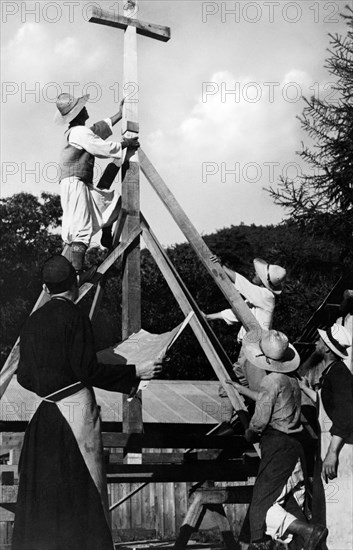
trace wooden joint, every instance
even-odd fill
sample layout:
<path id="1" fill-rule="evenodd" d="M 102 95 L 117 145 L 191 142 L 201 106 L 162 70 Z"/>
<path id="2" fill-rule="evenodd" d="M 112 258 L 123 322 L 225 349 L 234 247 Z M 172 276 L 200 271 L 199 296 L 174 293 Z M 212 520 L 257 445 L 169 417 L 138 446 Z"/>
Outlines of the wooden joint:
<path id="1" fill-rule="evenodd" d="M 123 135 L 128 132 L 129 132 L 139 133 L 139 123 L 134 121 L 126 120 L 125 123 L 124 128 L 122 132 L 122 136 Z"/>
<path id="2" fill-rule="evenodd" d="M 103 10 L 97 6 L 93 6 L 90 11 L 89 22 L 92 22 L 121 29 L 125 31 L 128 26 L 135 27 L 138 34 L 161 41 L 166 42 L 170 39 L 171 33 L 169 27 L 154 24 L 109 12 L 110 11 Z"/>

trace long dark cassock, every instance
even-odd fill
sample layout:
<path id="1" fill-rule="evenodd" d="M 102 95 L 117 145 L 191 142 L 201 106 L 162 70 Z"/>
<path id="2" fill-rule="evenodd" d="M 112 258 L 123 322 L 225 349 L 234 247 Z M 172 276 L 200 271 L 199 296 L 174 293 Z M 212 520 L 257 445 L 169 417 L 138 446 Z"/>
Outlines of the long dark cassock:
<path id="1" fill-rule="evenodd" d="M 18 370 L 18 381 L 25 388 L 35 393 L 43 399 L 26 430 L 19 466 L 20 480 L 13 539 L 12 550 L 110 550 L 114 548 L 111 534 L 99 412 L 92 386 L 128 394 L 137 383 L 135 366 L 131 365 L 108 365 L 97 363 L 91 324 L 88 318 L 69 300 L 57 296 L 30 316 L 20 335 L 20 358 Z"/>

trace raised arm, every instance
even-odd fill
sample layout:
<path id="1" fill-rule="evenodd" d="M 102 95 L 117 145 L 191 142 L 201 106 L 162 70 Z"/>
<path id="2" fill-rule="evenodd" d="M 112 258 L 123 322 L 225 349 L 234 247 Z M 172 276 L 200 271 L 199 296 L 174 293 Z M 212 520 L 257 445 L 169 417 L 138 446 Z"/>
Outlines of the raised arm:
<path id="1" fill-rule="evenodd" d="M 113 126 L 122 119 L 122 114 L 125 98 L 123 98 L 120 103 L 118 112 L 110 118 L 112 125 Z"/>

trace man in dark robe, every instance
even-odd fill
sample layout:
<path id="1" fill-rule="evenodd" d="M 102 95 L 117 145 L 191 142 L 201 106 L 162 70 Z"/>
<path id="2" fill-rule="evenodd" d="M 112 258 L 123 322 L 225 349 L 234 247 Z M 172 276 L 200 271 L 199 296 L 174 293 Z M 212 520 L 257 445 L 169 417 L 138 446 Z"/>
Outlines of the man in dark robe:
<path id="1" fill-rule="evenodd" d="M 26 430 L 19 466 L 20 481 L 16 512 L 12 550 L 113 550 L 108 504 L 106 476 L 104 467 L 100 417 L 92 386 L 128 394 L 143 379 L 154 378 L 161 370 L 161 365 L 149 360 L 137 365 L 110 365 L 97 363 L 91 322 L 74 303 L 78 295 L 76 272 L 71 263 L 63 256 L 54 256 L 45 263 L 42 271 L 44 287 L 51 297 L 50 301 L 31 315 L 25 324 L 20 336 L 20 358 L 17 375 L 20 385 L 42 397 L 42 401 Z"/>

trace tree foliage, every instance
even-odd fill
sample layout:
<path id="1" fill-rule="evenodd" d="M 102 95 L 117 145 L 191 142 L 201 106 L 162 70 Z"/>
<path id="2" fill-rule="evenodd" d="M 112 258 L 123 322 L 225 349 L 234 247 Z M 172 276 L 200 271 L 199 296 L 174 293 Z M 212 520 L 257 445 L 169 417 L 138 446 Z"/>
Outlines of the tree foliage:
<path id="1" fill-rule="evenodd" d="M 59 196 L 46 193 L 42 193 L 40 199 L 28 193 L 19 193 L 7 198 L 0 199 L 0 251 L 1 259 L 0 282 L 0 296 L 2 307 L 0 328 L 2 337 L 1 352 L 1 358 L 3 362 L 17 337 L 21 326 L 37 298 L 41 288 L 40 275 L 40 268 L 45 259 L 55 253 L 60 253 L 62 248 L 60 236 L 53 231 L 60 225 L 61 210 Z"/>
<path id="2" fill-rule="evenodd" d="M 353 45 L 353 10 L 347 6 L 346 11 L 342 16 L 347 24 L 347 36 L 329 34 L 330 42 L 329 56 L 326 61 L 326 68 L 335 81 L 333 89 L 335 99 L 331 101 L 314 96 L 305 100 L 305 107 L 299 121 L 312 142 L 309 146 L 302 144 L 302 151 L 298 154 L 308 167 L 308 171 L 294 180 L 287 178 L 281 180 L 278 188 L 269 190 L 276 203 L 284 207 L 289 213 L 291 219 L 301 223 L 302 227 L 309 233 L 314 234 L 324 233 L 332 238 L 340 248 L 342 259 L 352 257 L 353 207 Z"/>
<path id="3" fill-rule="evenodd" d="M 336 281 L 345 267 L 335 243 L 324 235 L 303 237 L 301 227 L 293 220 L 277 226 L 233 226 L 204 237 L 209 248 L 229 266 L 251 279 L 253 273 L 253 258 L 261 257 L 270 262 L 286 267 L 288 274 L 286 289 L 276 304 L 274 327 L 284 332 L 293 340 L 301 333 L 304 325 Z M 28 194 L 21 193 L 0 201 L 1 217 L 1 238 L 0 249 L 2 260 L 0 271 L 0 290 L 2 302 L 1 333 L 2 337 L 0 347 L 3 362 L 15 341 L 41 290 L 40 275 L 41 266 L 47 257 L 62 250 L 61 237 L 55 232 L 60 222 L 60 209 L 59 198 L 55 195 L 42 195 L 40 199 Z M 172 293 L 148 251 L 143 248 L 141 256 L 142 302 L 142 327 L 153 333 L 161 333 L 172 329 L 183 320 L 183 315 Z M 209 313 L 229 307 L 228 303 L 189 245 L 184 243 L 169 247 L 166 251 L 189 290 L 202 310 Z M 94 323 L 94 329 L 97 351 L 121 341 L 121 262 L 109 269 L 103 299 Z M 214 372 L 190 328 L 187 328 L 172 349 L 171 360 L 165 376 L 171 379 L 215 379 Z M 214 321 L 213 328 L 231 359 L 235 360 L 237 356 L 236 334 L 240 326 L 227 327 L 222 321 Z M 91 248 L 86 257 L 88 266 L 99 263 L 103 258 L 103 253 L 97 248 Z M 88 314 L 94 293 L 90 293 L 80 305 Z"/>

